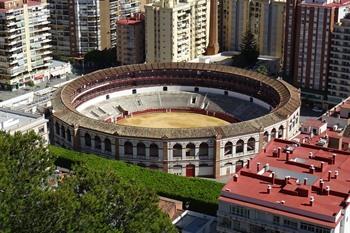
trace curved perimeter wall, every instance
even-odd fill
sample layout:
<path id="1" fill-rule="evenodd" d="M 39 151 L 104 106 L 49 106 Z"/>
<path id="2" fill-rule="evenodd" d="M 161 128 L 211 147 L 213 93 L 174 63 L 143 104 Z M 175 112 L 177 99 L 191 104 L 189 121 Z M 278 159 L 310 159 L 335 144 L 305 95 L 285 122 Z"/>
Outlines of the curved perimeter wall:
<path id="1" fill-rule="evenodd" d="M 158 64 L 147 64 L 126 66 L 101 70 L 84 76 L 72 82 L 58 91 L 53 101 L 53 112 L 51 122 L 51 143 L 80 151 L 95 153 L 112 158 L 174 174 L 190 176 L 220 177 L 233 173 L 242 166 L 273 138 L 289 139 L 297 133 L 299 128 L 300 94 L 298 90 L 283 81 L 274 80 L 260 74 L 230 67 L 196 63 L 162 63 Z M 159 129 L 117 125 L 89 118 L 80 113 L 75 109 L 85 103 L 99 97 L 125 90 L 143 91 L 145 87 L 164 86 L 177 86 L 207 88 L 214 88 L 222 91 L 222 96 L 226 92 L 233 93 L 240 93 L 244 96 L 252 97 L 258 103 L 273 108 L 270 113 L 258 118 L 225 126 L 212 128 L 172 129 Z"/>

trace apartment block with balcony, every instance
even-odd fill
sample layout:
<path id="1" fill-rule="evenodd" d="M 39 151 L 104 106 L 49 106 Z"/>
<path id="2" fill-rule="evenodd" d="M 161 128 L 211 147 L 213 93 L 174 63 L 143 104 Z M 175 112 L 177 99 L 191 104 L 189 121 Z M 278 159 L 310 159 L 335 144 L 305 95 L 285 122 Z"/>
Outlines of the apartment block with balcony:
<path id="1" fill-rule="evenodd" d="M 243 37 L 249 29 L 254 34 L 258 44 L 260 53 L 261 55 L 270 56 L 278 58 L 282 58 L 284 35 L 284 17 L 286 2 L 285 0 L 274 0 L 270 1 L 258 0 L 220 0 L 219 11 L 219 34 L 220 48 L 224 51 L 240 51 L 240 46 Z"/>
<path id="2" fill-rule="evenodd" d="M 287 0 L 286 23 L 285 31 L 284 60 L 284 69 L 286 76 L 292 84 L 302 89 L 302 98 L 324 106 L 327 94 L 327 86 L 329 67 L 331 40 L 331 36 L 335 25 L 344 14 L 350 6 L 350 2 L 346 0 L 335 1 L 325 0 L 313 1 L 315 0 L 306 0 L 302 1 L 296 0 Z"/>
<path id="3" fill-rule="evenodd" d="M 145 5 L 145 27 L 146 49 L 146 62 L 179 62 L 191 60 L 203 54 L 204 53 L 208 42 L 209 32 L 209 0 L 185 0 L 181 1 L 163 0 Z"/>
<path id="4" fill-rule="evenodd" d="M 348 14 L 338 23 L 334 26 L 334 30 L 332 34 L 331 44 L 330 59 L 329 71 L 328 82 L 328 94 L 327 99 L 328 103 L 333 105 L 337 104 L 347 98 L 350 94 L 350 14 Z"/>
<path id="5" fill-rule="evenodd" d="M 51 64 L 52 56 L 51 58 L 50 31 L 48 18 L 49 14 L 46 1 L 42 0 L 25 1 L 21 0 L 1 0 L 0 3 L 0 89 L 5 89 L 9 90 L 16 89 L 23 86 L 30 82 L 39 82 L 48 79 L 48 68 Z"/>

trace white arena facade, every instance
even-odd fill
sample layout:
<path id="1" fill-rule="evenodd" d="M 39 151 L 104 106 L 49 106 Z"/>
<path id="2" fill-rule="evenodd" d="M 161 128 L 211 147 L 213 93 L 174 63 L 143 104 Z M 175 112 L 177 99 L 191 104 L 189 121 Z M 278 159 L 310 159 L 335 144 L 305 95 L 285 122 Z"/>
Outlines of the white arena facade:
<path id="1" fill-rule="evenodd" d="M 299 91 L 284 81 L 272 79 L 260 74 L 232 67 L 195 63 L 158 63 L 124 66 L 96 71 L 71 82 L 58 91 L 53 101 L 53 110 L 51 118 L 51 140 L 53 144 L 84 152 L 99 154 L 107 158 L 120 160 L 141 166 L 183 176 L 223 177 L 235 172 L 254 156 L 273 138 L 290 139 L 297 134 L 299 129 L 300 95 Z M 170 125 L 163 121 L 168 113 L 170 117 Z M 147 122 L 153 115 L 157 117 L 154 122 Z M 149 123 L 146 128 L 143 123 Z"/>

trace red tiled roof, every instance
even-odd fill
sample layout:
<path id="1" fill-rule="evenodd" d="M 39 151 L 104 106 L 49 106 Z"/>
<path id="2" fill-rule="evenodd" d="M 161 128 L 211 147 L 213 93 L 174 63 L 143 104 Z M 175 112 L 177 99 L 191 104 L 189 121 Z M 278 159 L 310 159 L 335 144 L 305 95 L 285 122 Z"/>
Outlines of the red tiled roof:
<path id="1" fill-rule="evenodd" d="M 322 120 L 313 119 L 309 119 L 307 120 L 301 124 L 305 127 L 315 127 L 319 128 L 325 125 L 326 124 L 328 123 L 324 122 L 320 121 Z"/>
<path id="2" fill-rule="evenodd" d="M 293 142 L 285 141 L 276 139 L 268 144 L 265 150 L 259 153 L 249 164 L 249 168 L 246 167 L 239 171 L 237 181 L 232 180 L 226 184 L 222 191 L 220 199 L 229 202 L 236 203 L 239 201 L 241 205 L 257 209 L 266 208 L 273 213 L 288 216 L 305 221 L 311 222 L 330 227 L 335 226 L 340 219 L 344 201 L 348 198 L 350 190 L 350 153 L 309 145 L 293 146 Z M 287 146 L 295 148 L 289 156 L 289 162 L 286 161 L 286 153 L 283 149 Z M 279 158 L 272 155 L 280 147 L 281 149 Z M 315 172 L 312 175 L 309 169 L 312 164 L 315 168 Z M 322 193 L 320 190 L 320 178 L 324 181 Z M 315 198 L 312 206 L 309 204 L 311 195 Z M 328 181 L 328 171 L 332 171 L 332 178 Z M 276 176 L 274 184 L 272 184 L 272 171 Z M 328 196 L 325 190 L 328 185 L 330 188 L 330 192 Z M 307 184 L 303 185 L 304 177 L 308 178 Z M 271 191 L 268 195 L 267 188 L 271 184 Z M 334 178 L 335 170 L 339 173 L 336 179 Z M 331 163 L 335 152 L 335 164 Z M 268 164 L 268 169 L 264 171 L 264 164 Z M 289 181 L 284 180 L 286 175 L 290 176 Z M 257 170 L 258 162 L 260 171 L 257 175 Z M 309 156 L 311 151 L 312 157 Z M 284 200 L 284 204 L 280 203 Z M 321 165 L 323 168 L 321 172 Z"/>

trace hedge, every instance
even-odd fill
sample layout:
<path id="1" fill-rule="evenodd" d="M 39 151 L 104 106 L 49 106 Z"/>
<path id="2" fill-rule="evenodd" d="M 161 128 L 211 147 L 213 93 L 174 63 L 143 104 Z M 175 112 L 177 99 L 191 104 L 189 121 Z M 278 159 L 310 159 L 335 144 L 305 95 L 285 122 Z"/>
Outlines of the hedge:
<path id="1" fill-rule="evenodd" d="M 138 166 L 125 163 L 125 162 L 103 158 L 96 155 L 78 152 L 54 146 L 50 146 L 50 151 L 57 156 L 56 165 L 70 169 L 72 165 L 83 164 L 89 169 L 93 169 L 97 171 L 101 171 L 112 170 L 121 178 L 132 181 L 156 192 L 158 195 L 183 201 L 184 203 L 189 201 L 189 209 L 192 210 L 212 215 L 216 215 L 218 204 L 218 197 L 223 186 L 223 184 L 213 181 L 196 178 L 190 178 L 178 176 L 144 168 Z"/>

